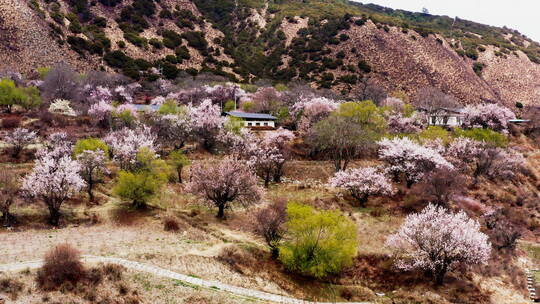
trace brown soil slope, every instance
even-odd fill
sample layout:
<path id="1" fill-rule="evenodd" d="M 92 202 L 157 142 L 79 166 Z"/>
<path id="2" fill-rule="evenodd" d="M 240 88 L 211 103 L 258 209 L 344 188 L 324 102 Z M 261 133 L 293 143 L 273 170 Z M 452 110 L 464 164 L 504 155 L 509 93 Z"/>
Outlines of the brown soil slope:
<path id="1" fill-rule="evenodd" d="M 84 67 L 87 65 L 82 61 L 78 60 L 76 54 L 65 47 L 59 46 L 49 35 L 49 26 L 28 6 L 26 1 L 16 0 L 0 0 L 0 70 L 9 69 L 16 71 L 28 72 L 37 67 L 46 66 L 62 61 L 77 65 L 79 67 Z"/>

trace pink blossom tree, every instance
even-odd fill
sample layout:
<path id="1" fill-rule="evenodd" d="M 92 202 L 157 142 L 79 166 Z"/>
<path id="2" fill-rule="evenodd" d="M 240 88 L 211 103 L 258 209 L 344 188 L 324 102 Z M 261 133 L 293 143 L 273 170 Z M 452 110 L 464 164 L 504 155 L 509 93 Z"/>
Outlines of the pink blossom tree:
<path id="1" fill-rule="evenodd" d="M 412 116 L 408 117 L 404 116 L 400 113 L 394 113 L 389 115 L 387 120 L 388 126 L 390 133 L 398 134 L 403 133 L 418 133 L 423 129 L 425 125 L 422 120 L 421 116 L 417 114 L 413 114 Z"/>
<path id="2" fill-rule="evenodd" d="M 211 150 L 215 145 L 217 137 L 225 122 L 225 118 L 221 116 L 221 111 L 218 105 L 213 105 L 211 99 L 206 99 L 197 107 L 190 106 L 188 112 L 193 123 L 192 125 L 194 132 L 206 150 Z"/>
<path id="3" fill-rule="evenodd" d="M 277 148 L 281 154 L 283 161 L 276 163 L 274 168 L 273 175 L 273 180 L 277 183 L 281 182 L 281 178 L 284 174 L 283 170 L 286 162 L 291 158 L 291 154 L 290 144 L 295 138 L 294 133 L 288 130 L 281 128 L 273 132 L 268 132 L 265 137 L 263 141 L 266 145 Z"/>
<path id="4" fill-rule="evenodd" d="M 285 161 L 284 155 L 281 153 L 277 147 L 269 145 L 261 141 L 261 142 L 252 143 L 250 146 L 248 153 L 249 153 L 249 158 L 248 163 L 253 167 L 257 173 L 264 181 L 265 187 L 268 187 L 274 172 L 277 168 L 282 166 Z"/>
<path id="5" fill-rule="evenodd" d="M 151 152 L 155 152 L 156 148 L 156 135 L 152 132 L 150 128 L 143 125 L 143 126 L 134 129 L 124 128 L 120 130 L 109 133 L 104 140 L 108 145 L 113 156 L 113 160 L 124 170 L 131 170 L 135 169 L 137 160 L 137 154 L 143 147 L 148 148 Z"/>
<path id="6" fill-rule="evenodd" d="M 114 109 L 114 108 L 111 103 L 104 100 L 100 100 L 89 107 L 88 113 L 96 122 L 105 127 L 110 126 L 111 124 L 111 119 L 112 119 L 111 115 Z"/>
<path id="7" fill-rule="evenodd" d="M 298 130 L 305 133 L 317 122 L 322 120 L 330 115 L 330 113 L 337 109 L 339 105 L 339 102 L 334 100 L 323 97 L 312 97 L 308 98 L 303 98 L 292 106 L 290 112 L 291 116 L 297 117 L 298 121 Z"/>
<path id="8" fill-rule="evenodd" d="M 425 209 L 418 213 L 408 215 L 403 224 L 398 231 L 387 239 L 386 246 L 394 250 L 398 258 L 396 265 L 399 269 L 408 270 L 418 269 L 431 273 L 437 285 L 443 284 L 445 274 L 459 265 L 486 264 L 491 254 L 491 245 L 488 240 L 488 236 L 480 231 L 480 224 L 475 220 L 471 219 L 462 211 L 455 214 L 448 211 L 447 209 L 430 204 Z"/>
<path id="9" fill-rule="evenodd" d="M 224 210 L 229 207 L 232 202 L 247 206 L 259 202 L 262 196 L 262 191 L 258 185 L 256 177 L 252 172 L 248 165 L 242 162 L 229 159 L 225 159 L 216 164 L 207 164 L 197 163 L 191 169 L 191 179 L 185 188 L 188 192 L 196 195 L 202 198 L 205 202 L 218 208 L 218 212 L 217 217 L 222 219 L 225 217 Z"/>
<path id="10" fill-rule="evenodd" d="M 493 180 L 500 179 L 510 179 L 514 178 L 521 168 L 525 167 L 525 160 L 520 152 L 507 148 L 501 148 L 493 147 L 483 142 L 461 137 L 458 137 L 449 145 L 445 152 L 446 157 L 457 167 L 464 171 L 472 171 L 475 184 L 482 175 Z"/>
<path id="11" fill-rule="evenodd" d="M 508 124 L 508 120 L 516 118 L 515 114 L 508 108 L 495 104 L 491 104 L 481 103 L 483 104 L 471 105 L 464 108 L 464 127 L 479 127 L 488 128 L 497 131 L 506 131 Z"/>
<path id="12" fill-rule="evenodd" d="M 37 161 L 32 171 L 24 177 L 22 184 L 22 189 L 29 195 L 43 201 L 48 207 L 50 214 L 49 223 L 54 226 L 58 226 L 60 215 L 60 208 L 63 203 L 81 190 L 86 184 L 79 174 L 81 168 L 80 163 L 72 159 L 70 155 L 65 155 L 59 158 L 52 152 L 44 153 Z"/>
<path id="13" fill-rule="evenodd" d="M 100 149 L 94 151 L 90 150 L 85 150 L 76 156 L 76 158 L 79 163 L 81 167 L 80 173 L 82 178 L 86 183 L 88 196 L 90 201 L 93 202 L 94 200 L 93 188 L 99 181 L 100 175 L 107 171 L 105 164 L 106 157 L 104 151 Z"/>
<path id="14" fill-rule="evenodd" d="M 43 144 L 43 148 L 37 151 L 36 155 L 38 158 L 42 157 L 46 155 L 49 157 L 56 159 L 62 158 L 63 156 L 67 156 L 71 155 L 73 145 L 68 136 L 66 132 L 55 132 L 48 136 Z"/>
<path id="15" fill-rule="evenodd" d="M 363 168 L 348 169 L 344 171 L 338 171 L 330 180 L 330 186 L 338 188 L 342 188 L 348 191 L 358 202 L 362 208 L 364 208 L 370 196 L 377 195 L 389 195 L 393 193 L 393 188 L 391 183 L 380 169 L 375 167 L 367 167 Z"/>
<path id="16" fill-rule="evenodd" d="M 403 174 L 405 178 L 408 187 L 422 179 L 425 174 L 435 169 L 446 168 L 453 169 L 453 165 L 446 160 L 438 151 L 423 146 L 406 137 L 400 138 L 396 138 L 390 139 L 386 138 L 378 142 L 379 146 L 379 158 L 388 163 L 387 171 L 393 175 L 395 180 L 398 180 L 399 175 Z"/>
<path id="17" fill-rule="evenodd" d="M 281 105 L 281 101 L 280 94 L 275 88 L 271 87 L 261 87 L 253 94 L 252 99 L 255 106 L 254 111 L 262 113 L 275 113 L 280 105 Z"/>
<path id="18" fill-rule="evenodd" d="M 23 128 L 17 128 L 5 137 L 4 140 L 7 144 L 12 145 L 13 149 L 13 157 L 18 157 L 23 149 L 27 146 L 35 142 L 37 138 L 36 132 Z"/>

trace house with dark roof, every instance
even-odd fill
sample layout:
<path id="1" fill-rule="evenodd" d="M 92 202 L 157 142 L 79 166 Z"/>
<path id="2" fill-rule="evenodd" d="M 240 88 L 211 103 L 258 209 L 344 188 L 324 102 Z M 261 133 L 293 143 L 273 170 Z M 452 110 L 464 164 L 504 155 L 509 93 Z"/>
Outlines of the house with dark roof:
<path id="1" fill-rule="evenodd" d="M 262 129 L 260 130 L 269 129 L 267 130 L 275 129 L 276 125 L 275 124 L 277 118 L 269 114 L 259 113 L 252 113 L 236 111 L 231 111 L 229 112 L 225 112 L 224 115 L 233 117 L 240 118 L 244 121 L 244 127 L 255 129 Z"/>

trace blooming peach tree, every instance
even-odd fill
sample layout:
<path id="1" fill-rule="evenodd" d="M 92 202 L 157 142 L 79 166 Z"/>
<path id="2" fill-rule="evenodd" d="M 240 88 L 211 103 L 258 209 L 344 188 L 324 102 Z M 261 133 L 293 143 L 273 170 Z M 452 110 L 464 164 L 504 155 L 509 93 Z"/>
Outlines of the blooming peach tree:
<path id="1" fill-rule="evenodd" d="M 27 146 L 35 142 L 37 138 L 36 132 L 23 128 L 17 128 L 5 137 L 4 140 L 7 144 L 12 145 L 13 149 L 13 156 L 18 157 L 23 149 Z"/>
<path id="2" fill-rule="evenodd" d="M 302 132 L 306 132 L 317 122 L 327 117 L 331 112 L 335 111 L 338 107 L 340 102 L 328 98 L 322 97 L 314 97 L 307 98 L 303 97 L 301 100 L 294 104 L 291 108 L 290 113 L 293 117 L 297 117 L 299 119 L 298 126 L 298 130 Z"/>
<path id="3" fill-rule="evenodd" d="M 407 271 L 417 269 L 425 271 L 432 275 L 437 285 L 442 285 L 446 273 L 459 265 L 486 264 L 491 254 L 491 245 L 488 240 L 488 236 L 480 231 L 480 225 L 476 220 L 470 219 L 463 211 L 453 213 L 444 208 L 430 204 L 419 213 L 409 214 L 398 231 L 387 239 L 386 246 L 394 250 L 397 257 L 396 267 Z"/>
<path id="4" fill-rule="evenodd" d="M 22 184 L 22 190 L 32 197 L 40 199 L 47 205 L 50 214 L 49 223 L 54 226 L 58 226 L 60 215 L 60 208 L 62 204 L 81 190 L 86 185 L 79 173 L 81 169 L 80 163 L 72 159 L 70 155 L 65 155 L 58 157 L 54 155 L 54 151 L 44 153 L 37 161 L 32 171 L 24 177 Z"/>
<path id="5" fill-rule="evenodd" d="M 107 171 L 105 164 L 106 157 L 104 151 L 100 149 L 94 151 L 90 150 L 84 150 L 75 157 L 81 166 L 80 174 L 86 183 L 88 196 L 91 202 L 95 201 L 94 200 L 93 188 L 95 184 L 99 182 L 99 176 L 103 173 Z"/>
<path id="6" fill-rule="evenodd" d="M 361 207 L 364 207 L 370 196 L 377 195 L 389 195 L 393 193 L 392 185 L 385 175 L 379 168 L 373 167 L 366 167 L 364 168 L 360 168 L 348 169 L 344 171 L 338 171 L 330 180 L 330 186 L 338 188 L 342 188 L 346 190 L 357 200 Z"/>
<path id="7" fill-rule="evenodd" d="M 257 179 L 248 165 L 240 161 L 234 160 L 228 158 L 221 161 L 217 164 L 207 165 L 199 163 L 195 164 L 191 169 L 191 178 L 186 187 L 187 191 L 200 197 L 207 203 L 218 208 L 217 218 L 225 218 L 225 208 L 230 208 L 230 204 L 234 202 L 246 206 L 259 202 L 262 196 L 262 191 L 257 184 Z"/>
<path id="8" fill-rule="evenodd" d="M 210 99 L 204 99 L 200 105 L 195 107 L 191 106 L 189 107 L 188 112 L 193 123 L 193 131 L 199 139 L 204 147 L 208 150 L 212 149 L 216 143 L 216 139 L 225 122 L 225 118 L 221 116 L 221 111 L 218 105 L 214 105 Z"/>
<path id="9" fill-rule="evenodd" d="M 492 129 L 496 131 L 506 131 L 508 124 L 508 120 L 516 118 L 515 114 L 508 108 L 495 104 L 490 104 L 482 103 L 484 104 L 470 105 L 464 108 L 464 127 L 480 127 Z"/>
<path id="10" fill-rule="evenodd" d="M 390 139 L 386 138 L 378 142 L 379 146 L 379 157 L 388 163 L 387 171 L 393 175 L 396 181 L 401 173 L 404 175 L 408 187 L 422 179 L 425 174 L 435 169 L 444 168 L 448 168 L 452 169 L 453 165 L 444 158 L 437 150 L 425 147 L 415 142 L 408 138 L 396 138 Z"/>
<path id="11" fill-rule="evenodd" d="M 156 135 L 152 132 L 150 128 L 143 125 L 143 126 L 134 129 L 124 128 L 118 131 L 113 131 L 106 136 L 104 140 L 108 145 L 113 156 L 113 160 L 124 170 L 131 170 L 135 169 L 137 160 L 137 153 L 144 147 L 148 148 L 150 151 L 155 152 L 156 146 Z"/>

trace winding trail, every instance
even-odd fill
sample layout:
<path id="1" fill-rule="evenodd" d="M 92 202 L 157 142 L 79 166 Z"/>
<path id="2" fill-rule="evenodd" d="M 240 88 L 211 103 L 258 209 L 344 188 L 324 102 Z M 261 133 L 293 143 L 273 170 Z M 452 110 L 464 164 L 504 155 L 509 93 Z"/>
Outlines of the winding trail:
<path id="1" fill-rule="evenodd" d="M 123 259 L 119 258 L 87 255 L 81 256 L 86 263 L 111 263 L 121 265 L 129 269 L 149 273 L 158 276 L 182 281 L 194 285 L 202 287 L 231 293 L 240 296 L 279 303 L 296 304 L 336 304 L 336 302 L 315 302 L 302 300 L 260 291 L 256 290 L 239 287 L 222 283 L 215 281 L 206 280 L 182 274 L 151 265 Z M 11 272 L 22 271 L 28 269 L 35 269 L 41 267 L 42 261 L 31 261 L 19 263 L 4 264 L 0 264 L 0 272 Z M 349 304 L 373 304 L 370 302 L 341 302 Z"/>

